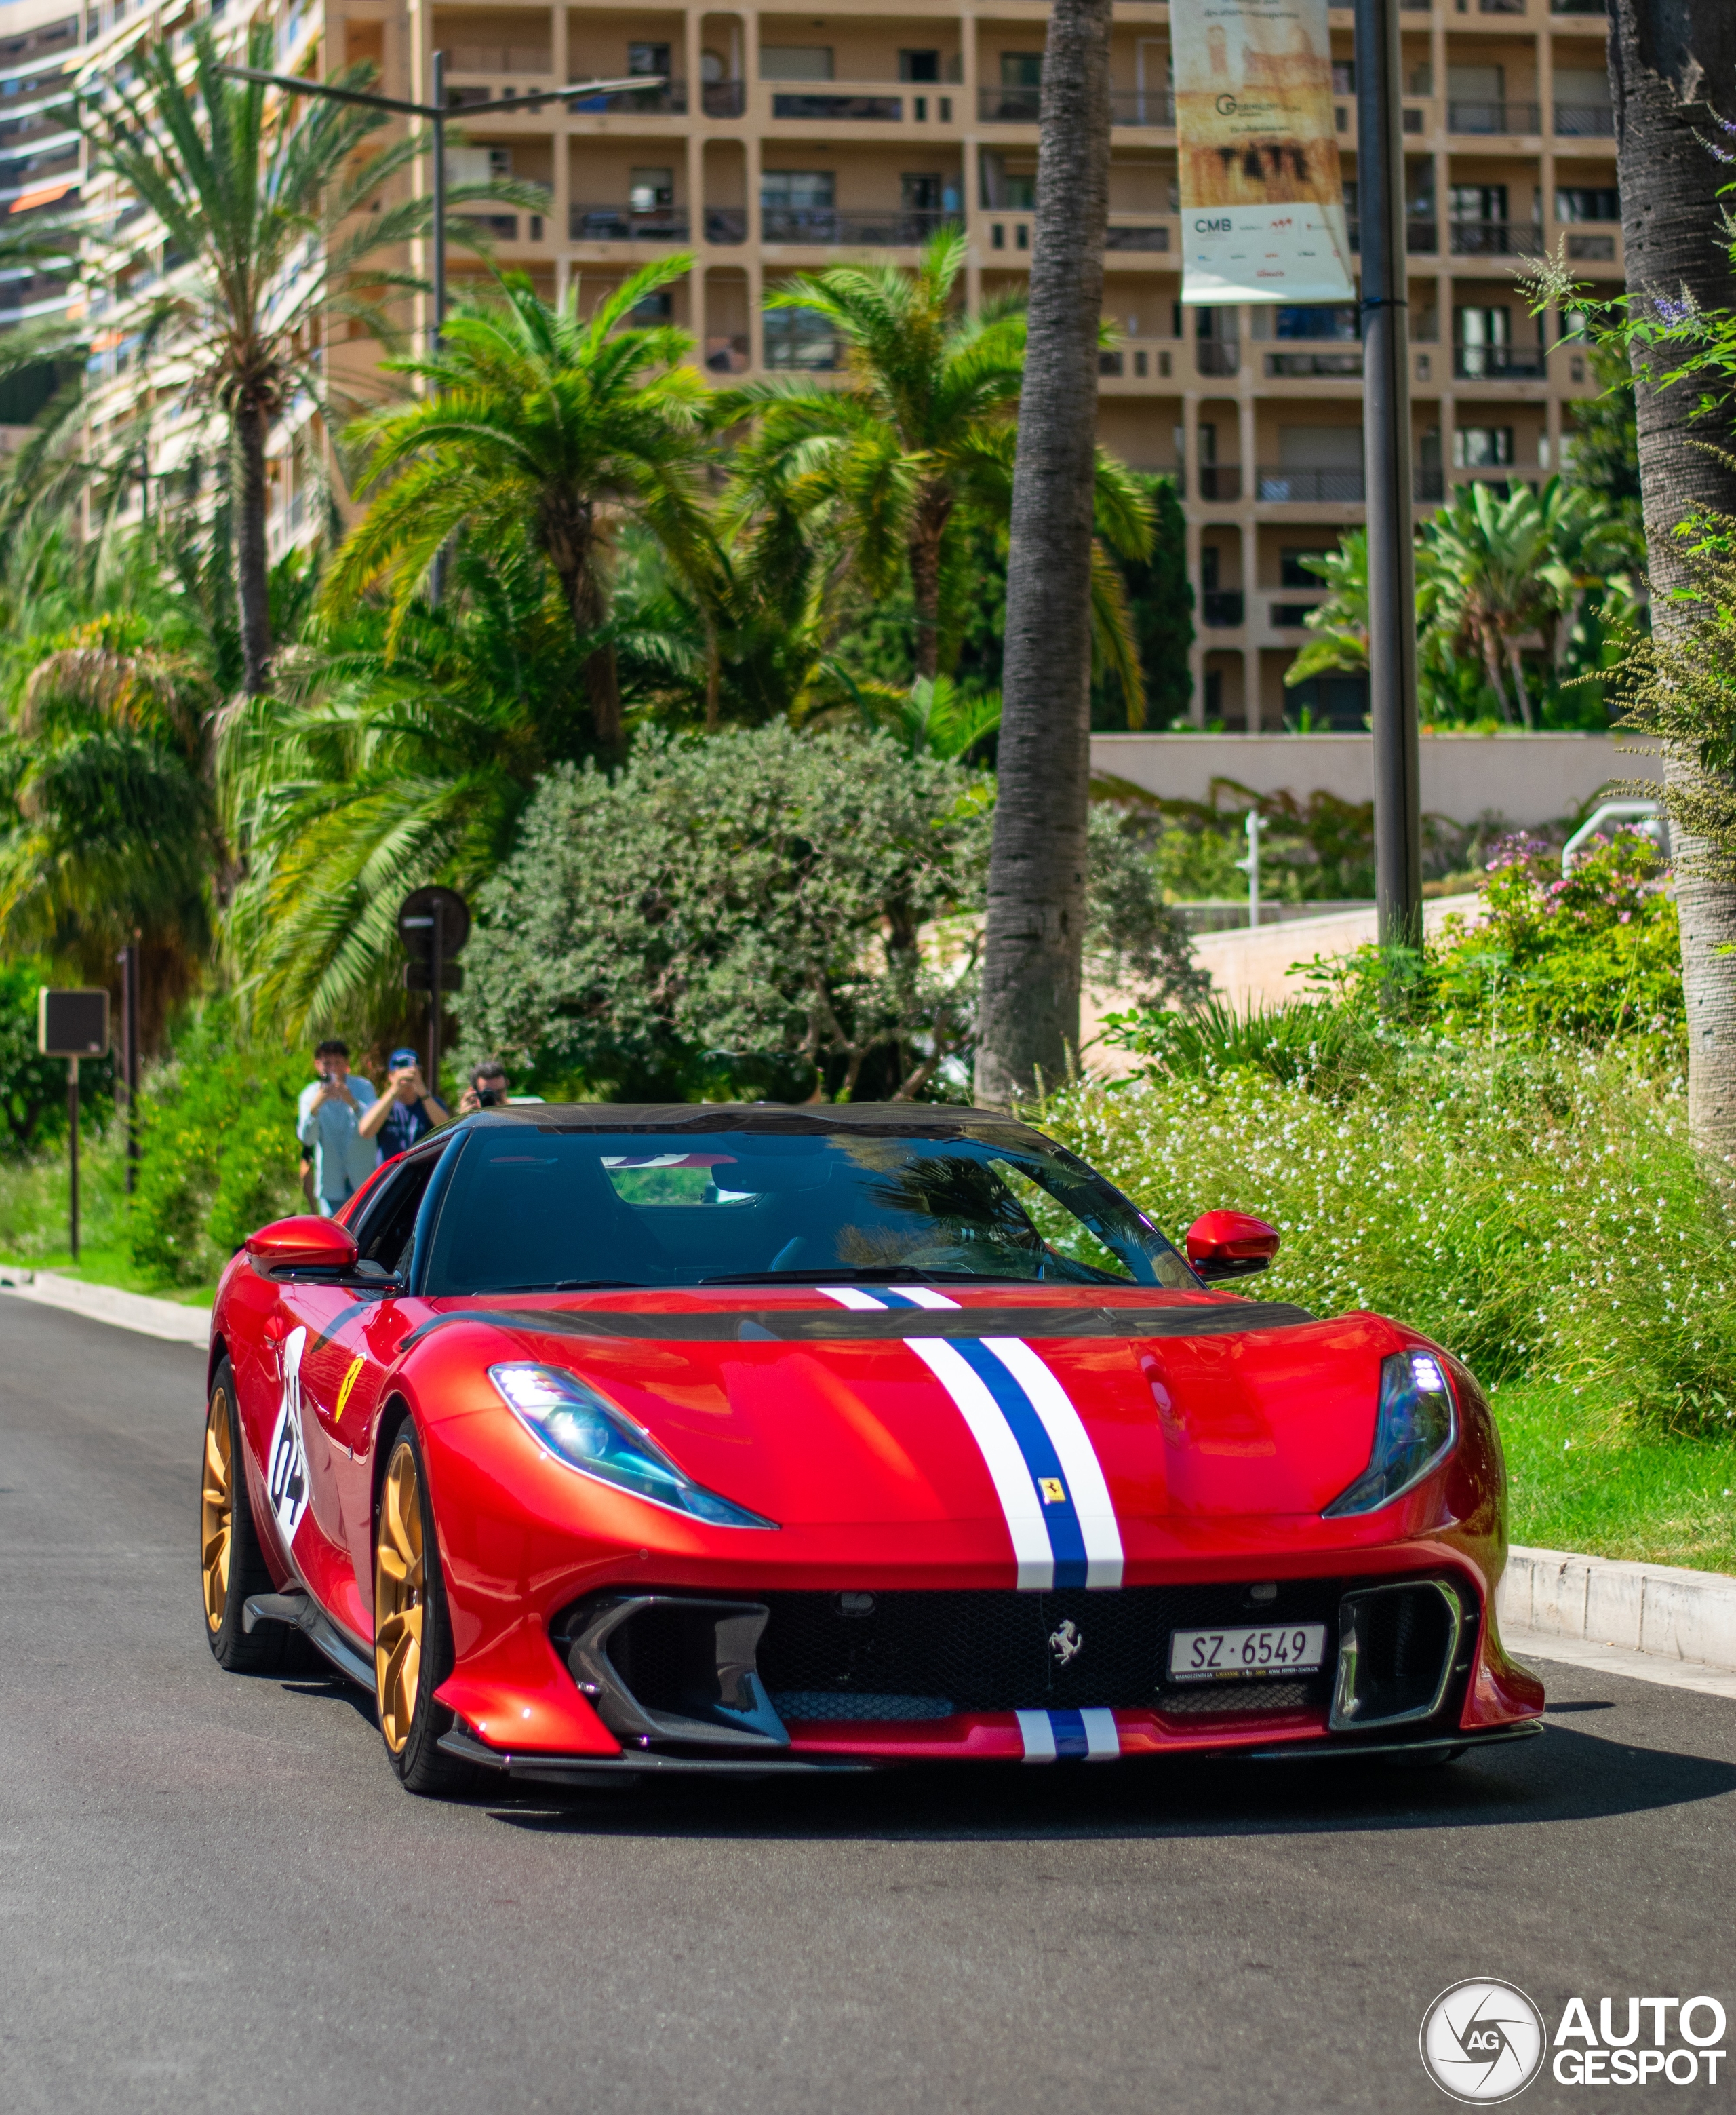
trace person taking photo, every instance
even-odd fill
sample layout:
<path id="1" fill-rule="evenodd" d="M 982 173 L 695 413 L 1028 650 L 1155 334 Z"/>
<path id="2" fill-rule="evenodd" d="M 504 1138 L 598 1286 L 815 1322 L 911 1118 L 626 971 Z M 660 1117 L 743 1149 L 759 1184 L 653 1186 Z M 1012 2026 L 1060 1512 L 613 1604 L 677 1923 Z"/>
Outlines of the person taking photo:
<path id="1" fill-rule="evenodd" d="M 384 1091 L 361 1115 L 357 1126 L 361 1137 L 377 1140 L 382 1158 L 393 1158 L 449 1119 L 448 1109 L 427 1087 L 415 1048 L 404 1047 L 392 1050 L 388 1059 L 388 1076 Z"/>
<path id="2" fill-rule="evenodd" d="M 298 1099 L 297 1136 L 305 1152 L 304 1185 L 310 1204 L 323 1217 L 332 1217 L 379 1165 L 379 1148 L 373 1138 L 361 1134 L 361 1119 L 377 1097 L 369 1080 L 349 1071 L 347 1044 L 338 1039 L 321 1041 L 314 1053 L 318 1077 L 302 1090 Z"/>

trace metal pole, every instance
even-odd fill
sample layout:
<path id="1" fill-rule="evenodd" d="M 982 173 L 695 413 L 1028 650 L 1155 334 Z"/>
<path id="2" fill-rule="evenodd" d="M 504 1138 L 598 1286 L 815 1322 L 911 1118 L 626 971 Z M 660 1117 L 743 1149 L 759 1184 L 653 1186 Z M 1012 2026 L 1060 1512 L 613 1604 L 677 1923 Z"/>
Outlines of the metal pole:
<path id="1" fill-rule="evenodd" d="M 80 1126 L 79 1060 L 76 1056 L 68 1060 L 68 1107 L 70 1132 L 70 1180 L 69 1199 L 70 1255 L 75 1264 L 80 1256 Z"/>
<path id="2" fill-rule="evenodd" d="M 1370 665 L 1378 930 L 1381 946 L 1420 947 L 1422 938 L 1420 791 L 1408 325 L 1399 0 L 1355 0 L 1354 36 L 1357 79 Z"/>
<path id="3" fill-rule="evenodd" d="M 433 298 L 429 359 L 437 360 L 441 353 L 447 296 L 446 238 L 445 53 L 438 48 L 433 53 L 431 76 L 433 146 Z M 431 605 L 437 607 L 443 599 L 446 552 L 444 545 L 434 557 L 429 572 L 428 596 Z M 433 1009 L 437 1021 L 437 997 Z M 437 967 L 434 973 L 437 989 Z"/>
<path id="4" fill-rule="evenodd" d="M 137 938 L 123 952 L 123 1067 L 126 1078 L 127 1110 L 125 1187 L 126 1195 L 134 1195 L 140 1151 L 137 1120 L 137 1101 L 140 1081 L 140 969 Z"/>
<path id="5" fill-rule="evenodd" d="M 442 1025 L 441 975 L 443 950 L 443 906 L 437 896 L 433 908 L 433 950 L 430 961 L 430 1062 L 426 1081 L 430 1093 L 438 1099 Z"/>

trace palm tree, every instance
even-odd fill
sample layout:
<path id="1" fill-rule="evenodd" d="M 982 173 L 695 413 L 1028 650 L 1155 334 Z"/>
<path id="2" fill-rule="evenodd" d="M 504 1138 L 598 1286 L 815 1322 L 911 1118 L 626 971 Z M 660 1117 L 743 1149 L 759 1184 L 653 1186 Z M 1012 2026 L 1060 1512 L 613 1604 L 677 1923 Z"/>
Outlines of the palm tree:
<path id="1" fill-rule="evenodd" d="M 1727 117 L 1706 99 L 1726 95 L 1736 73 L 1736 14 L 1725 0 L 1615 0 L 1610 48 L 1628 287 L 1651 303 L 1691 304 L 1706 314 L 1736 310 L 1736 276 L 1724 230 L 1725 166 L 1706 149 Z M 1682 644 L 1694 617 L 1692 558 L 1678 530 L 1692 516 L 1736 517 L 1736 393 L 1725 386 L 1709 415 L 1696 419 L 1704 392 L 1700 376 L 1667 381 L 1680 357 L 1674 346 L 1639 344 L 1634 356 L 1638 454 L 1654 626 L 1666 649 Z M 1688 1112 L 1692 1132 L 1701 1146 L 1726 1159 L 1736 1152 L 1736 886 L 1715 873 L 1690 814 L 1679 805 L 1674 846 L 1688 1035 Z M 1672 745 L 1665 770 L 1673 805 L 1703 791 L 1727 800 L 1732 781 L 1727 762 L 1707 767 L 1688 749 Z"/>
<path id="2" fill-rule="evenodd" d="M 719 418 L 757 414 L 755 434 L 739 452 L 731 508 L 751 509 L 769 475 L 781 479 L 797 518 L 824 531 L 838 548 L 843 573 L 877 602 L 909 580 L 914 613 L 912 664 L 918 681 L 941 673 L 955 608 L 966 590 L 967 529 L 975 521 L 1003 530 L 1010 511 L 1016 443 L 1015 412 L 1024 365 L 1027 328 L 1023 295 L 1000 296 L 969 314 L 953 299 L 969 245 L 960 230 L 945 228 L 925 243 L 914 274 L 891 266 L 842 265 L 796 278 L 766 298 L 765 307 L 815 314 L 827 321 L 845 351 L 845 383 L 835 388 L 804 378 L 744 386 L 721 400 Z M 1100 549 L 1092 579 L 1093 634 L 1106 665 L 1123 681 L 1134 725 L 1143 720 L 1143 684 L 1120 574 Z M 1140 481 L 1111 456 L 1097 456 L 1096 521 L 1100 536 L 1125 557 L 1143 558 L 1150 553 L 1152 504 Z"/>
<path id="3" fill-rule="evenodd" d="M 155 1040 L 167 1007 L 195 983 L 211 937 L 215 879 L 225 864 L 210 773 L 215 693 L 199 658 L 159 594 L 153 608 L 110 610 L 55 636 L 39 636 L 21 661 L 35 663 L 16 690 L 9 734 L 11 824 L 0 836 L 0 949 L 42 953 L 70 964 L 89 982 L 108 984 L 116 952 L 137 937 L 141 950 L 143 1034 L 148 1048 Z"/>
<path id="4" fill-rule="evenodd" d="M 1044 60 L 1027 360 L 1019 404 L 1019 438 L 1012 507 L 997 798 L 989 880 L 976 1073 L 977 1099 L 1001 1105 L 1037 1088 L 1040 1074 L 1058 1078 L 1078 1043 L 1088 842 L 1090 610 L 1098 340 L 1108 201 L 1110 0 L 1054 0 Z"/>
<path id="5" fill-rule="evenodd" d="M 112 326 L 141 335 L 174 365 L 174 388 L 227 420 L 235 457 L 236 566 L 247 691 L 265 689 L 272 649 L 267 544 L 267 444 L 271 429 L 300 396 L 328 416 L 334 384 L 323 356 L 333 325 L 357 322 L 367 334 L 390 343 L 394 333 L 381 301 L 422 282 L 373 260 L 426 230 L 432 206 L 425 196 L 377 204 L 381 192 L 424 150 L 425 140 L 410 135 L 367 155 L 357 150 L 387 121 L 382 113 L 322 99 L 293 113 L 273 113 L 266 85 L 229 80 L 208 23 L 191 29 L 191 82 L 183 80 L 175 39 L 145 44 L 86 102 L 84 119 L 94 167 L 117 175 L 157 218 L 167 259 L 179 260 L 157 286 L 153 266 L 111 242 L 98 259 L 102 275 L 120 296 Z M 520 203 L 542 203 L 542 192 L 498 185 L 453 187 L 451 203 L 509 194 Z M 273 30 L 262 24 L 250 32 L 245 63 L 262 71 L 273 62 Z M 374 72 L 365 62 L 334 76 L 337 85 L 363 86 Z M 474 241 L 471 224 L 455 215 L 447 239 Z M 135 270 L 144 291 L 125 291 Z"/>
<path id="6" fill-rule="evenodd" d="M 523 533 L 508 542 L 461 537 L 452 553 L 447 594 L 437 608 L 419 600 L 398 614 L 371 600 L 319 628 L 311 643 L 282 655 L 276 695 L 254 699 L 227 721 L 219 756 L 226 824 L 249 869 L 225 920 L 224 947 L 254 1014 L 291 1035 L 337 1021 L 367 1027 L 397 1014 L 396 909 L 406 889 L 437 881 L 474 892 L 508 856 L 524 805 L 543 774 L 593 749 L 582 664 L 599 639 L 644 663 L 659 652 L 657 639 L 596 631 L 575 639 L 566 602 L 538 552 Z"/>
<path id="7" fill-rule="evenodd" d="M 371 504 L 333 560 L 323 595 L 329 612 L 349 608 L 371 584 L 389 575 L 395 638 L 442 548 L 461 530 L 479 543 L 532 538 L 558 583 L 575 637 L 585 644 L 584 676 L 596 743 L 612 750 L 621 740 L 621 698 L 614 645 L 604 637 L 614 546 L 625 523 L 645 524 L 676 554 L 693 554 L 703 538 L 699 459 L 710 391 L 687 359 L 693 341 L 671 324 L 633 325 L 634 310 L 691 268 L 684 254 L 643 267 L 582 319 L 576 282 L 561 306 L 550 306 L 522 274 L 503 281 L 499 298 L 468 303 L 447 320 L 438 359 L 387 361 L 388 369 L 421 380 L 429 392 L 410 406 L 383 409 L 358 421 L 347 438 L 368 451 L 362 489 L 373 491 Z"/>

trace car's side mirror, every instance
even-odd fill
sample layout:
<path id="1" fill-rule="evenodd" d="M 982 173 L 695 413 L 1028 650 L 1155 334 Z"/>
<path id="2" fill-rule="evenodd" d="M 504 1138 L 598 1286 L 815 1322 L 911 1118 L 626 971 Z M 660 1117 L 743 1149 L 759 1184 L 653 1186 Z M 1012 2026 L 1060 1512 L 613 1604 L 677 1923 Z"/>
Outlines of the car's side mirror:
<path id="1" fill-rule="evenodd" d="M 1230 1210 L 1216 1210 L 1201 1216 L 1186 1232 L 1185 1248 L 1189 1262 L 1200 1278 L 1211 1282 L 1250 1275 L 1267 1269 L 1276 1257 L 1281 1241 L 1278 1232 L 1266 1223 L 1248 1213 Z"/>
<path id="2" fill-rule="evenodd" d="M 245 1247 L 256 1267 L 268 1273 L 315 1270 L 339 1273 L 352 1271 L 357 1262 L 358 1246 L 353 1233 L 334 1221 L 312 1215 L 298 1215 L 269 1223 L 248 1236 Z"/>

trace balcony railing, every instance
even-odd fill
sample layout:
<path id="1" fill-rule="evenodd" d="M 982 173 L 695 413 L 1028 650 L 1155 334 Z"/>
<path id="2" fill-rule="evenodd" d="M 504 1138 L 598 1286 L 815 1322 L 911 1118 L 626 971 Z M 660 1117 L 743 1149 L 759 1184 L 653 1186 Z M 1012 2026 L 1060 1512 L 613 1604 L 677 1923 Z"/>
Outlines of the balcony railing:
<path id="1" fill-rule="evenodd" d="M 1111 123 L 1115 126 L 1173 127 L 1176 122 L 1173 97 L 1166 89 L 1111 89 L 1110 96 Z"/>
<path id="2" fill-rule="evenodd" d="M 1239 341 L 1228 340 L 1198 340 L 1194 343 L 1196 371 L 1202 376 L 1233 377 L 1239 372 Z"/>
<path id="3" fill-rule="evenodd" d="M 1242 489 L 1240 466 L 1207 464 L 1200 466 L 1197 473 L 1199 498 L 1203 501 L 1230 504 L 1239 500 Z"/>
<path id="4" fill-rule="evenodd" d="M 1546 352 L 1541 346 L 1482 346 L 1458 345 L 1454 347 L 1454 372 L 1457 379 L 1545 379 L 1547 373 Z"/>
<path id="5" fill-rule="evenodd" d="M 1452 101 L 1448 104 L 1448 130 L 1452 133 L 1473 135 L 1535 135 L 1539 131 L 1540 107 L 1535 103 Z"/>
<path id="6" fill-rule="evenodd" d="M 579 241 L 669 242 L 689 240 L 689 215 L 686 208 L 666 207 L 639 211 L 618 204 L 575 204 L 570 207 L 569 240 Z"/>
<path id="7" fill-rule="evenodd" d="M 891 208 L 876 212 L 850 211 L 818 208 L 765 208 L 762 209 L 762 240 L 767 242 L 859 246 L 914 246 L 921 244 L 943 226 L 956 223 L 957 216 L 938 210 Z"/>
<path id="8" fill-rule="evenodd" d="M 1267 378 L 1357 378 L 1363 374 L 1363 362 L 1361 347 L 1346 347 L 1335 351 L 1299 350 L 1266 354 L 1263 369 Z"/>
<path id="9" fill-rule="evenodd" d="M 1550 0 L 1550 12 L 1558 15 L 1578 15 L 1604 16 L 1606 12 L 1606 0 Z"/>
<path id="10" fill-rule="evenodd" d="M 1615 242 L 1613 234 L 1570 234 L 1566 238 L 1568 259 L 1576 262 L 1613 262 L 1615 258 Z"/>
<path id="11" fill-rule="evenodd" d="M 708 117 L 726 118 L 741 117 L 745 108 L 745 82 L 736 80 L 703 83 L 701 89 L 701 104 L 703 113 Z"/>
<path id="12" fill-rule="evenodd" d="M 978 89 L 978 119 L 983 122 L 1033 124 L 1038 122 L 1041 91 L 1038 86 L 983 86 Z"/>
<path id="13" fill-rule="evenodd" d="M 1108 251 L 1137 251 L 1156 252 L 1167 251 L 1170 247 L 1170 230 L 1166 225 L 1133 226 L 1111 224 L 1106 232 L 1105 247 Z"/>
<path id="14" fill-rule="evenodd" d="M 1280 466 L 1258 469 L 1257 497 L 1262 502 L 1282 504 L 1311 503 L 1358 503 L 1365 496 L 1364 473 L 1361 468 L 1293 468 Z"/>
<path id="15" fill-rule="evenodd" d="M 1438 226 L 1434 219 L 1407 216 L 1405 222 L 1406 249 L 1409 254 L 1434 255 L 1438 250 Z M 1358 217 L 1352 215 L 1349 222 L 1349 244 L 1353 253 L 1359 252 L 1360 229 Z"/>
<path id="16" fill-rule="evenodd" d="M 1236 628 L 1241 626 L 1244 620 L 1244 594 L 1239 590 L 1204 590 L 1201 598 L 1202 624 L 1207 628 Z"/>
<path id="17" fill-rule="evenodd" d="M 707 207 L 703 216 L 704 240 L 713 244 L 740 244 L 748 240 L 749 218 L 746 208 Z"/>
<path id="18" fill-rule="evenodd" d="M 902 97 L 858 93 L 781 90 L 772 96 L 772 117 L 780 120 L 857 122 L 901 122 L 903 114 Z"/>
<path id="19" fill-rule="evenodd" d="M 678 80 L 671 80 L 643 88 L 612 90 L 573 99 L 565 107 L 575 114 L 685 114 L 688 109 L 687 83 Z"/>
<path id="20" fill-rule="evenodd" d="M 1555 129 L 1557 137 L 1611 137 L 1614 134 L 1614 109 L 1609 105 L 1571 105 L 1557 103 L 1555 109 Z"/>
<path id="21" fill-rule="evenodd" d="M 1304 628 L 1308 618 L 1321 604 L 1317 603 L 1275 602 L 1270 605 L 1270 623 L 1273 629 Z"/>
<path id="22" fill-rule="evenodd" d="M 1495 256 L 1540 257 L 1544 254 L 1543 230 L 1535 224 L 1501 222 L 1456 221 L 1450 223 L 1450 253 L 1456 256 Z"/>

